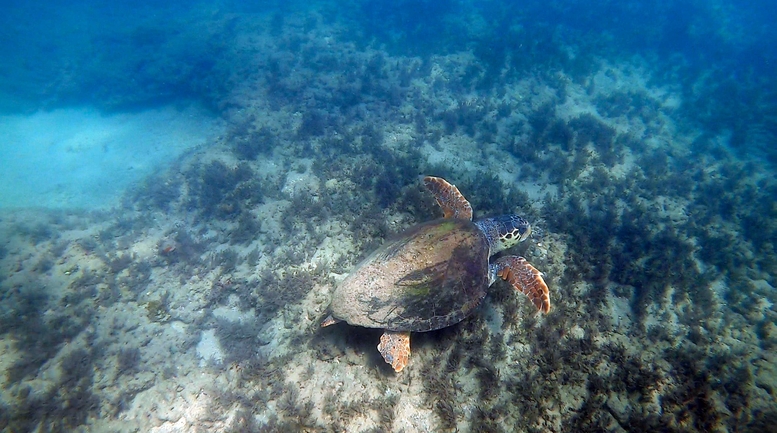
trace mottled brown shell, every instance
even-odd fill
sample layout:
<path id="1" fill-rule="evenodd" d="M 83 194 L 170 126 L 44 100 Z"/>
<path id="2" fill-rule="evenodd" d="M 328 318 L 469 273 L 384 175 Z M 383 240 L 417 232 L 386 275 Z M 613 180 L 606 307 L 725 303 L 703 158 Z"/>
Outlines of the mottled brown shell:
<path id="1" fill-rule="evenodd" d="M 486 237 L 471 221 L 459 219 L 439 219 L 412 228 L 394 240 L 387 243 L 368 257 L 336 288 L 331 305 L 332 315 L 352 325 L 396 331 L 429 331 L 449 326 L 459 322 L 469 315 L 485 296 L 488 285 L 489 260 L 489 247 Z"/>

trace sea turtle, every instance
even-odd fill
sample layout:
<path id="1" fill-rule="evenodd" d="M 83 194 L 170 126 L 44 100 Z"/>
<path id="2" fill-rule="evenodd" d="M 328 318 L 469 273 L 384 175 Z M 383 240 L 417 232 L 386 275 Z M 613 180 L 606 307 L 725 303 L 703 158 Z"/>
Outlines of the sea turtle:
<path id="1" fill-rule="evenodd" d="M 506 215 L 472 221 L 472 207 L 455 186 L 438 177 L 427 176 L 422 180 L 443 211 L 445 217 L 412 227 L 368 256 L 335 289 L 330 308 L 331 314 L 322 322 L 321 327 L 344 321 L 352 325 L 385 330 L 377 347 L 386 362 L 398 373 L 407 365 L 410 352 L 410 333 L 430 331 L 456 324 L 468 316 L 483 300 L 490 285 L 499 277 L 507 281 L 517 290 L 524 292 L 540 311 L 547 313 L 550 309 L 549 291 L 541 273 L 522 257 L 505 255 L 490 263 L 490 256 L 526 239 L 531 233 L 530 223 L 516 215 Z"/>

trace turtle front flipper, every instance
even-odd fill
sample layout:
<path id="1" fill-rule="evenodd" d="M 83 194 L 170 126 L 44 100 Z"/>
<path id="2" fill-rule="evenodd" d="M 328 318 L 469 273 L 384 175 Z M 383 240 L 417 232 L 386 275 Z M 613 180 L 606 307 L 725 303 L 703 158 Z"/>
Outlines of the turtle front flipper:
<path id="1" fill-rule="evenodd" d="M 380 338 L 380 343 L 377 347 L 385 361 L 391 365 L 395 372 L 399 373 L 408 363 L 410 352 L 410 332 L 398 332 L 386 330 Z"/>
<path id="2" fill-rule="evenodd" d="M 523 257 L 511 256 L 506 256 L 501 258 L 491 265 L 492 279 L 498 276 L 508 282 L 516 289 L 528 296 L 530 300 L 538 309 L 544 313 L 548 313 L 550 309 L 549 290 L 542 277 L 542 273 L 531 265 Z"/>
<path id="3" fill-rule="evenodd" d="M 445 218 L 451 218 L 472 220 L 473 212 L 470 204 L 459 191 L 456 186 L 439 177 L 427 176 L 423 180 L 425 186 L 434 196 L 439 206 L 442 208 Z"/>

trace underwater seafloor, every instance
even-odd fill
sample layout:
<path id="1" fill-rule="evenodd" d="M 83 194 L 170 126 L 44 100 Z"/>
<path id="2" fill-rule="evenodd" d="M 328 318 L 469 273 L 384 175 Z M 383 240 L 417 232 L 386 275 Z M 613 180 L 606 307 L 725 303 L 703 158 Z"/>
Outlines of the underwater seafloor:
<path id="1" fill-rule="evenodd" d="M 732 149 L 730 132 L 710 132 L 688 119 L 687 95 L 639 59 L 593 59 L 583 67 L 572 63 L 519 73 L 486 66 L 471 51 L 408 57 L 346 42 L 329 18 L 313 13 L 230 24 L 248 35 L 234 50 L 253 53 L 234 89 L 218 101 L 228 131 L 130 190 L 117 207 L 101 210 L 5 210 L 0 217 L 0 327 L 0 426 L 5 431 L 275 432 L 280 431 L 424 432 L 773 431 L 777 422 L 777 271 L 774 155 Z M 476 313 L 458 325 L 413 336 L 410 364 L 396 375 L 376 351 L 380 331 L 341 325 L 320 329 L 334 287 L 364 255 L 393 233 L 442 214 L 417 180 L 423 174 L 442 176 L 458 186 L 480 216 L 517 212 L 533 222 L 533 237 L 513 249 L 545 273 L 553 307 L 548 315 L 539 315 L 526 299 L 499 281 Z"/>

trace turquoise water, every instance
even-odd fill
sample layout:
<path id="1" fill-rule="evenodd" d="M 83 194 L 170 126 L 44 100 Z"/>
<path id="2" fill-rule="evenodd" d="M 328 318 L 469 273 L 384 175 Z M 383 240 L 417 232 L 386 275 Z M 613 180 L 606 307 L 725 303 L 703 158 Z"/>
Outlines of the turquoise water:
<path id="1" fill-rule="evenodd" d="M 777 420 L 777 291 L 777 182 L 777 116 L 775 6 L 768 2 L 700 1 L 575 3 L 414 1 L 123 3 L 89 1 L 6 5 L 0 20 L 0 359 L 0 427 L 5 431 L 678 431 L 772 431 Z M 411 225 L 443 216 L 418 176 L 438 175 L 457 185 L 478 218 L 516 212 L 532 223 L 532 237 L 506 253 L 523 256 L 545 275 L 553 308 L 539 315 L 525 297 L 500 280 L 467 319 L 438 331 L 411 334 L 411 361 L 396 374 L 376 350 L 382 331 L 339 324 L 321 329 L 335 287 L 372 250 Z"/>

